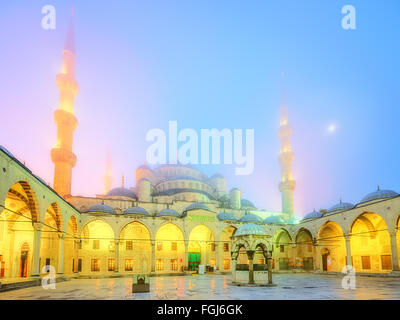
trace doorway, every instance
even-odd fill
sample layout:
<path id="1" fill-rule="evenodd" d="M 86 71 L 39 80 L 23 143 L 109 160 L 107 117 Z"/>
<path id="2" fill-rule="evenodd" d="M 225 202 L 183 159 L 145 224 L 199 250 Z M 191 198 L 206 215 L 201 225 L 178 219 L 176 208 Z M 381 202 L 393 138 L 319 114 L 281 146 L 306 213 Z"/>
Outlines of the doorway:
<path id="1" fill-rule="evenodd" d="M 200 261 L 200 253 L 198 252 L 189 252 L 188 255 L 188 269 L 189 271 L 193 271 L 198 272 Z"/>
<path id="2" fill-rule="evenodd" d="M 322 254 L 322 270 L 325 271 L 331 271 L 331 258 L 330 254 L 328 250 L 326 250 L 325 253 Z"/>

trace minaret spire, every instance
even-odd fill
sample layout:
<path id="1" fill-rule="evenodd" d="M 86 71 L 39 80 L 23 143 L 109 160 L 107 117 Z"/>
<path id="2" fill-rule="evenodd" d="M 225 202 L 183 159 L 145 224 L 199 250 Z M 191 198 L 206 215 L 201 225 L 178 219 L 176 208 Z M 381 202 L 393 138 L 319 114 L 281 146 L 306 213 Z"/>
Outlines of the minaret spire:
<path id="1" fill-rule="evenodd" d="M 78 92 L 78 85 L 75 79 L 75 52 L 74 39 L 73 16 L 73 9 L 71 14 L 69 27 L 64 48 L 62 52 L 63 56 L 61 73 L 58 74 L 56 79 L 60 94 L 59 107 L 54 113 L 54 117 L 57 127 L 57 144 L 51 151 L 51 156 L 52 160 L 55 165 L 54 180 L 54 189 L 62 196 L 71 195 L 71 187 L 72 169 L 76 163 L 76 155 L 72 152 L 73 140 L 73 133 L 76 128 L 78 123 L 74 113 L 74 101 L 75 97 Z"/>
<path id="2" fill-rule="evenodd" d="M 294 158 L 294 154 L 292 151 L 290 141 L 290 137 L 292 133 L 292 129 L 289 123 L 288 113 L 288 109 L 286 101 L 286 93 L 284 83 L 284 75 L 282 72 L 282 97 L 280 111 L 280 126 L 278 130 L 278 136 L 280 140 L 280 147 L 279 162 L 281 166 L 281 181 L 279 185 L 279 189 L 282 195 L 282 212 L 288 214 L 290 219 L 294 216 L 293 211 L 293 192 L 295 188 L 296 184 L 292 176 L 292 163 Z"/>
<path id="3" fill-rule="evenodd" d="M 106 195 L 111 189 L 113 180 L 112 173 L 112 169 L 111 154 L 109 150 L 107 152 L 106 166 L 106 170 L 104 178 L 104 189 Z"/>

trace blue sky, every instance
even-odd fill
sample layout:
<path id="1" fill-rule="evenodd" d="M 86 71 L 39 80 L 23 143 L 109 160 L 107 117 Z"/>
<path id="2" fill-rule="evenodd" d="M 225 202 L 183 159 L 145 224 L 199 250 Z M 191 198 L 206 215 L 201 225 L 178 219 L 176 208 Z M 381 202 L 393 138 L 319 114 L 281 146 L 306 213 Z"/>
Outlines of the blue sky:
<path id="1" fill-rule="evenodd" d="M 301 216 L 314 209 L 327 208 L 338 202 L 340 197 L 345 201 L 356 203 L 366 194 L 376 189 L 377 185 L 400 192 L 400 173 L 398 166 L 400 129 L 398 125 L 399 79 L 399 2 L 395 1 L 196 1 L 1 1 L 0 6 L 0 36 L 2 43 L 0 54 L 0 108 L 5 120 L 0 131 L 0 142 L 46 181 L 52 182 L 53 174 L 50 151 L 56 141 L 56 129 L 52 114 L 58 103 L 58 90 L 54 79 L 61 66 L 61 56 L 71 5 L 75 7 L 77 66 L 76 77 L 80 87 L 74 110 L 80 124 L 75 133 L 74 150 L 79 160 L 73 172 L 73 194 L 92 195 L 102 192 L 107 147 L 112 151 L 114 186 L 119 185 L 123 172 L 127 186 L 135 186 L 135 168 L 145 161 L 145 151 L 149 144 L 145 139 L 147 131 L 153 128 L 168 129 L 168 120 L 177 120 L 179 129 L 192 128 L 199 132 L 203 128 L 251 128 L 255 130 L 255 171 L 250 176 L 234 176 L 234 166 L 199 166 L 207 174 L 219 172 L 227 177 L 228 188 L 241 186 L 244 198 L 251 200 L 260 208 L 275 211 L 281 210 L 279 189 L 280 169 L 278 162 L 279 144 L 277 133 L 281 92 L 281 73 L 285 72 L 287 97 L 291 124 L 293 128 L 292 147 L 295 154 L 293 174 L 297 184 L 294 197 L 296 214 Z M 356 7 L 357 30 L 341 29 L 341 9 L 346 3 Z M 42 30 L 41 25 L 41 8 L 48 3 L 56 7 L 56 30 Z M 328 134 L 327 127 L 336 124 L 336 132 Z"/>

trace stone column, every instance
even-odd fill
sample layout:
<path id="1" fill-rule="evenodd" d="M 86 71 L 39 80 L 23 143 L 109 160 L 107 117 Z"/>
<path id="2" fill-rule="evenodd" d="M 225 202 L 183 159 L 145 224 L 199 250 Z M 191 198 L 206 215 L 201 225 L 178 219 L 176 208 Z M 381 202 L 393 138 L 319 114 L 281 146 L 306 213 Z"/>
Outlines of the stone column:
<path id="1" fill-rule="evenodd" d="M 236 282 L 236 266 L 237 262 L 236 258 L 233 258 L 232 256 L 232 267 L 231 265 L 232 273 L 232 282 Z"/>
<path id="2" fill-rule="evenodd" d="M 74 269 L 73 271 L 74 273 L 78 273 L 79 257 L 79 248 L 81 241 L 82 240 L 74 240 L 74 251 L 73 258 L 75 261 L 74 265 Z"/>
<path id="3" fill-rule="evenodd" d="M 272 256 L 270 253 L 266 259 L 267 261 L 268 275 L 268 284 L 272 284 Z"/>
<path id="4" fill-rule="evenodd" d="M 115 268 L 114 273 L 119 273 L 119 248 L 120 242 L 119 240 L 115 240 Z"/>
<path id="5" fill-rule="evenodd" d="M 398 249 L 397 244 L 396 231 L 390 233 L 391 250 L 392 256 L 392 272 L 400 272 L 398 258 Z"/>
<path id="6" fill-rule="evenodd" d="M 313 257 L 314 261 L 313 262 L 314 268 L 314 272 L 319 272 L 318 263 L 318 254 L 319 256 L 318 249 L 318 240 L 314 240 L 313 245 L 314 253 Z"/>
<path id="7" fill-rule="evenodd" d="M 59 244 L 58 263 L 57 275 L 58 274 L 63 274 L 64 258 L 64 240 L 65 238 L 64 233 L 60 232 L 58 232 Z"/>
<path id="8" fill-rule="evenodd" d="M 188 241 L 186 240 L 184 240 L 184 244 L 185 248 L 184 253 L 184 272 L 188 272 Z"/>
<path id="9" fill-rule="evenodd" d="M 40 257 L 41 237 L 41 227 L 42 227 L 40 223 L 34 222 L 33 225 L 34 230 L 33 241 L 32 257 L 31 272 L 31 276 L 35 277 L 39 277 L 40 275 Z"/>
<path id="10" fill-rule="evenodd" d="M 151 273 L 154 274 L 155 274 L 156 270 L 156 266 L 155 249 L 155 241 L 153 241 L 155 240 L 151 241 L 152 248 L 152 252 L 151 269 Z"/>
<path id="11" fill-rule="evenodd" d="M 352 266 L 351 251 L 351 237 L 348 233 L 346 236 L 345 234 L 346 250 L 346 265 L 348 266 Z"/>
<path id="12" fill-rule="evenodd" d="M 247 254 L 249 261 L 249 284 L 254 284 L 254 275 L 253 264 L 254 252 L 253 250 L 249 250 L 248 249 Z"/>
<path id="13" fill-rule="evenodd" d="M 216 269 L 214 270 L 219 271 L 220 269 L 219 252 L 219 246 L 218 242 L 215 242 L 215 261 Z"/>
<path id="14" fill-rule="evenodd" d="M 297 269 L 296 268 L 296 243 L 292 243 L 292 252 L 293 266 L 293 270 Z"/>

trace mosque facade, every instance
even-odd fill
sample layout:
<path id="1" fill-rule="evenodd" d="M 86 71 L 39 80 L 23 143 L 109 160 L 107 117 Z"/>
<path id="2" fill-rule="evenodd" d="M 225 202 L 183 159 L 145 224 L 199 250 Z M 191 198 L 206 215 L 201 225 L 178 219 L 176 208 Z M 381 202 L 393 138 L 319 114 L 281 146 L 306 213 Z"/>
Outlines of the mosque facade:
<path id="1" fill-rule="evenodd" d="M 282 103 L 280 124 L 278 135 L 281 142 L 279 161 L 281 168 L 281 180 L 279 186 L 282 196 L 282 212 L 269 212 L 257 209 L 251 201 L 242 198 L 241 190 L 237 188 L 227 190 L 225 177 L 218 174 L 209 177 L 194 167 L 183 165 L 164 165 L 154 168 L 144 165 L 136 169 L 136 187 L 125 187 L 123 177 L 119 188 L 111 188 L 113 179 L 110 173 L 110 161 L 104 179 L 104 194 L 93 197 L 71 195 L 72 172 L 76 159 L 73 149 L 73 133 L 79 123 L 74 115 L 74 99 L 79 90 L 75 76 L 75 58 L 72 19 L 63 54 L 62 72 L 57 76 L 57 84 L 60 91 L 60 104 L 54 115 L 57 128 L 57 142 L 50 155 L 55 167 L 53 188 L 40 179 L 6 149 L 0 147 L 0 279 L 8 279 L 38 277 L 47 273 L 50 265 L 59 276 L 80 277 L 99 277 L 126 276 L 139 273 L 155 275 L 185 274 L 202 270 L 212 273 L 231 273 L 238 265 L 243 268 L 251 262 L 251 270 L 263 270 L 267 264 L 265 251 L 271 259 L 268 263 L 273 272 L 341 272 L 345 266 L 353 266 L 357 273 L 391 275 L 397 275 L 399 271 L 398 251 L 400 240 L 398 232 L 400 211 L 400 195 L 393 191 L 379 189 L 367 195 L 356 204 L 341 202 L 327 210 L 313 211 L 300 220 L 293 216 L 293 194 L 295 186 L 291 168 L 294 157 L 290 142 L 291 130 L 286 103 Z M 257 243 L 247 244 L 244 240 L 239 247 L 231 246 L 234 234 L 261 240 Z"/>

